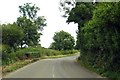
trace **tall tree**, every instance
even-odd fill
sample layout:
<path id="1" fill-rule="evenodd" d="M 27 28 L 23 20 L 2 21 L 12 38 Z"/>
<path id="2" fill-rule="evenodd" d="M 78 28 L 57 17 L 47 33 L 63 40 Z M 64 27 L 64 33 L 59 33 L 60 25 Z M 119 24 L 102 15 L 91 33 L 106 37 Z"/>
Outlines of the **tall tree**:
<path id="1" fill-rule="evenodd" d="M 64 0 L 60 2 L 60 5 L 62 9 L 62 10 L 66 13 L 62 16 L 67 17 L 67 21 L 66 22 L 68 23 L 73 22 L 78 24 L 77 39 L 76 44 L 76 48 L 79 49 L 81 48 L 79 47 L 81 47 L 83 42 L 82 39 L 83 35 L 82 34 L 81 27 L 83 27 L 85 23 L 91 19 L 92 18 L 92 14 L 94 9 L 96 5 L 97 4 L 93 4 L 92 2 L 87 3 L 81 2 L 75 2 L 75 0 L 66 0 L 68 1 Z M 66 8 L 66 5 L 71 5 L 69 7 L 67 6 Z"/>
<path id="2" fill-rule="evenodd" d="M 77 45 L 77 49 L 81 49 L 79 48 L 81 47 L 83 42 L 82 39 L 83 35 L 82 34 L 81 27 L 83 27 L 85 23 L 91 19 L 92 17 L 92 12 L 94 8 L 95 4 L 94 6 L 93 3 L 78 3 L 77 1 L 75 8 L 72 9 L 69 13 L 69 15 L 67 21 L 68 23 L 73 22 L 78 24 L 77 38 L 76 45 L 77 43 L 76 47 Z"/>
<path id="3" fill-rule="evenodd" d="M 22 15 L 18 18 L 16 24 L 21 27 L 23 28 L 25 35 L 21 42 L 21 47 L 25 44 L 29 46 L 37 45 L 39 43 L 40 39 L 41 31 L 42 31 L 44 26 L 46 26 L 46 21 L 45 23 L 46 19 L 43 17 L 45 16 L 37 16 L 37 12 L 40 10 L 34 3 L 34 5 L 31 3 L 27 3 L 21 6 L 19 6 L 19 9 L 21 10 L 19 10 Z"/>
<path id="4" fill-rule="evenodd" d="M 51 45 L 52 48 L 58 50 L 70 50 L 74 48 L 75 41 L 73 37 L 72 38 L 71 34 L 68 33 L 63 31 L 59 31 L 61 32 L 56 32 L 54 35 L 53 39 L 54 41 Z"/>

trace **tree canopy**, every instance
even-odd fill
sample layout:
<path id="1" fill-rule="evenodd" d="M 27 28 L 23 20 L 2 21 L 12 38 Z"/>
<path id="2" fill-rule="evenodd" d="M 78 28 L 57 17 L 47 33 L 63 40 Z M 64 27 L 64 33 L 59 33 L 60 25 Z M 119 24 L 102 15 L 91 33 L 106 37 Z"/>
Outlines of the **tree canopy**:
<path id="1" fill-rule="evenodd" d="M 74 37 L 70 36 L 72 35 L 67 32 L 61 31 L 60 32 L 56 32 L 54 35 L 53 40 L 55 41 L 51 44 L 50 48 L 52 48 L 58 50 L 70 50 L 74 48 L 75 42 Z"/>
<path id="2" fill-rule="evenodd" d="M 3 45 L 7 46 L 6 45 L 14 49 L 15 50 L 17 48 L 21 48 L 19 47 L 23 48 L 25 46 L 34 46 L 39 44 L 40 42 L 40 35 L 42 35 L 41 31 L 43 30 L 44 26 L 46 26 L 46 18 L 45 20 L 44 16 L 37 16 L 37 13 L 40 9 L 34 4 L 30 3 L 26 3 L 23 5 L 19 6 L 19 10 L 20 8 L 19 12 L 21 13 L 21 16 L 17 18 L 17 21 L 13 23 L 9 24 L 6 24 L 0 25 L 1 28 L 2 26 L 2 33 L 3 31 L 2 40 L 2 45 Z"/>
<path id="3" fill-rule="evenodd" d="M 31 3 L 26 3 L 26 4 L 19 6 L 19 9 L 21 10 L 19 10 L 21 14 L 21 16 L 17 18 L 17 21 L 15 22 L 18 26 L 22 28 L 25 35 L 21 42 L 21 48 L 24 44 L 30 46 L 37 45 L 40 41 L 40 35 L 42 35 L 41 32 L 42 31 L 44 26 L 46 26 L 46 21 L 45 23 L 46 19 L 45 20 L 44 16 L 37 16 L 37 12 L 40 10 L 34 3 L 34 5 Z"/>
<path id="4" fill-rule="evenodd" d="M 13 48 L 17 48 L 15 47 L 20 45 L 19 44 L 22 39 L 24 35 L 22 28 L 21 28 L 14 24 L 9 24 L 5 25 L 1 25 L 2 27 L 2 33 L 3 31 L 2 38 L 2 43 L 8 45 Z"/>

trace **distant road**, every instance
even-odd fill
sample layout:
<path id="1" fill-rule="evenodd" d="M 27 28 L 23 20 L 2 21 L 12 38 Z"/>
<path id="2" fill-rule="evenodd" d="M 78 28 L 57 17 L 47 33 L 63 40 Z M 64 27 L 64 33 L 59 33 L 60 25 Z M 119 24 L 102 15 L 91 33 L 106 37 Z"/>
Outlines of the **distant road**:
<path id="1" fill-rule="evenodd" d="M 9 78 L 101 78 L 100 76 L 95 73 L 92 72 L 82 67 L 77 63 L 76 64 L 75 59 L 80 55 L 76 54 L 78 55 L 68 57 L 53 59 L 48 59 L 40 60 L 36 62 L 26 66 L 16 71 L 11 73 L 4 77 Z"/>

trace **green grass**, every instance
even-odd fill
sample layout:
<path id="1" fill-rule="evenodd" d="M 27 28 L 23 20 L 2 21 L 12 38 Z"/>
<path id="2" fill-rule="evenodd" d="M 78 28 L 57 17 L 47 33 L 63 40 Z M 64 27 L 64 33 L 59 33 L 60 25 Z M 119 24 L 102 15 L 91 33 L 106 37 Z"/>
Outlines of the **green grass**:
<path id="1" fill-rule="evenodd" d="M 22 61 L 19 61 L 13 64 L 11 64 L 7 66 L 3 66 L 2 71 L 3 76 L 4 76 L 9 73 L 14 71 L 32 62 L 30 61 L 32 60 L 26 60 Z"/>
<path id="2" fill-rule="evenodd" d="M 35 59 L 31 59 L 18 61 L 12 64 L 6 66 L 2 66 L 2 75 L 4 76 L 9 73 L 14 71 L 27 65 L 31 63 L 35 62 L 39 60 L 39 58 L 33 58 Z"/>
<path id="3" fill-rule="evenodd" d="M 65 54 L 67 55 L 63 55 L 51 56 L 45 56 L 41 57 L 41 59 L 54 58 L 61 58 L 71 56 L 77 55 L 75 54 Z"/>

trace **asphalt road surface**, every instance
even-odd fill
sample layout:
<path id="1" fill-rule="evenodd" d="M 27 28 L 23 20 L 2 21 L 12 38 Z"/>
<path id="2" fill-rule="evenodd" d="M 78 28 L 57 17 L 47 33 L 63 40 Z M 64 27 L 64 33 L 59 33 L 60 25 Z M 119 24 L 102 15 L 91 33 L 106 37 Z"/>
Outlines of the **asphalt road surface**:
<path id="1" fill-rule="evenodd" d="M 40 60 L 36 62 L 26 66 L 22 68 L 17 70 L 17 71 L 11 73 L 4 77 L 7 78 L 101 78 L 101 76 L 97 75 L 97 74 L 90 71 L 85 68 L 84 68 L 77 63 L 76 64 L 75 59 L 80 55 L 76 54 L 78 55 L 67 57 L 62 58 L 50 59 L 46 59 Z"/>

